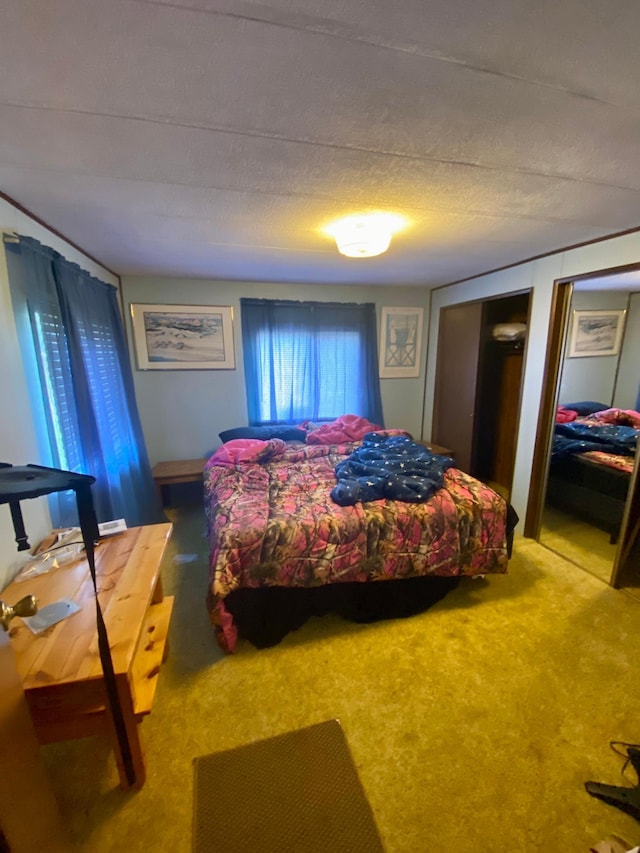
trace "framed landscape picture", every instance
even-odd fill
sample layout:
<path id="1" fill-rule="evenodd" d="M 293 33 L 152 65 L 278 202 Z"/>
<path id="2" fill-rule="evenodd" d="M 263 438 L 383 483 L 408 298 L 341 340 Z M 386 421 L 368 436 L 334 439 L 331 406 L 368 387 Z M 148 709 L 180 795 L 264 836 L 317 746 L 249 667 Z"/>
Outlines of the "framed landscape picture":
<path id="1" fill-rule="evenodd" d="M 613 356 L 618 355 L 622 338 L 626 310 L 573 310 L 568 353 L 568 357 Z"/>
<path id="2" fill-rule="evenodd" d="M 423 319 L 423 307 L 383 307 L 381 318 L 379 356 L 379 378 L 396 378 L 419 377 Z"/>
<path id="3" fill-rule="evenodd" d="M 233 331 L 233 309 L 229 306 L 202 306 L 159 304 L 131 304 L 130 306 L 138 369 L 150 370 L 235 369 Z"/>

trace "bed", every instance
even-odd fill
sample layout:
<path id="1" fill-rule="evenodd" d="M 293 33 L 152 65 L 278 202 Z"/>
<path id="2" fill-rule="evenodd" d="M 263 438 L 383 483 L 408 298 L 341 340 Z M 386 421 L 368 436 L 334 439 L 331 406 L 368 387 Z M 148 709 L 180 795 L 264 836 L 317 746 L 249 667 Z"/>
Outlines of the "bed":
<path id="1" fill-rule="evenodd" d="M 568 403 L 557 409 L 547 491 L 547 502 L 559 510 L 576 515 L 608 533 L 612 544 L 617 542 L 625 506 L 631 475 L 634 469 L 636 448 L 640 431 L 640 415 L 637 411 L 611 408 L 595 403 Z"/>
<path id="2" fill-rule="evenodd" d="M 453 466 L 453 460 L 433 454 L 401 430 L 379 430 L 365 422 L 358 430 L 342 430 L 339 420 L 323 427 L 323 437 L 308 433 L 304 442 L 270 438 L 231 439 L 215 452 L 205 465 L 204 492 L 210 555 L 210 570 L 207 605 L 220 647 L 234 652 L 239 634 L 260 648 L 273 645 L 312 615 L 334 611 L 357 621 L 411 615 L 438 600 L 457 584 L 459 578 L 507 571 L 512 531 L 518 518 L 511 507 L 492 489 Z M 369 489 L 375 483 L 404 498 L 376 497 Z M 433 474 L 428 496 L 421 491 L 425 479 L 412 472 Z M 393 444 L 392 462 L 384 455 Z M 402 477 L 396 478 L 396 464 L 402 466 Z M 376 478 L 376 469 L 391 474 Z"/>

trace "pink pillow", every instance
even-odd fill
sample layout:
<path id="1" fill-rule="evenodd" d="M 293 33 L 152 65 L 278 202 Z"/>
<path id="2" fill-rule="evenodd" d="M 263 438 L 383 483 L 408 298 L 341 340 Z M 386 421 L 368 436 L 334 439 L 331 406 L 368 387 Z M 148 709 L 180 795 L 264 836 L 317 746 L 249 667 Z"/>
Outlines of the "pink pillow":
<path id="1" fill-rule="evenodd" d="M 217 449 L 207 463 L 207 468 L 213 465 L 233 465 L 240 463 L 257 462 L 265 458 L 269 458 L 276 455 L 286 449 L 286 442 L 280 439 L 271 439 L 267 441 L 258 439 L 235 439 L 225 443 Z"/>
<path id="2" fill-rule="evenodd" d="M 564 407 L 558 406 L 555 419 L 555 423 L 565 423 L 573 421 L 577 418 L 577 412 L 569 409 L 565 409 Z"/>

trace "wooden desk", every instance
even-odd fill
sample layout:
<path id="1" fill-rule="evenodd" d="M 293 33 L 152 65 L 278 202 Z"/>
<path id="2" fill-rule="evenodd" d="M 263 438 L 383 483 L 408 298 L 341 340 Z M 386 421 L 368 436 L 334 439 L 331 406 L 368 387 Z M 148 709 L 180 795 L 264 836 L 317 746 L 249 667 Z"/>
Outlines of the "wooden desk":
<path id="1" fill-rule="evenodd" d="M 11 605 L 30 592 L 37 597 L 39 609 L 62 598 L 73 599 L 81 610 L 35 636 L 19 618 L 13 621 L 10 633 L 25 694 L 39 742 L 43 743 L 101 734 L 110 736 L 115 750 L 121 787 L 128 788 L 119 747 L 107 702 L 96 634 L 96 612 L 93 586 L 87 560 L 78 560 L 27 581 L 11 584 L 3 591 L 3 599 Z M 107 630 L 119 696 L 132 755 L 135 775 L 134 787 L 141 787 L 146 777 L 138 724 L 151 711 L 161 662 L 166 658 L 168 630 L 174 598 L 163 596 L 160 565 L 173 528 L 170 522 L 130 529 L 103 541 L 96 547 L 96 570 L 99 598 Z"/>
<path id="2" fill-rule="evenodd" d="M 202 481 L 205 462 L 204 458 L 186 460 L 166 461 L 157 463 L 152 469 L 152 473 L 161 502 L 164 507 L 168 501 L 168 486 L 173 484 L 188 483 Z"/>

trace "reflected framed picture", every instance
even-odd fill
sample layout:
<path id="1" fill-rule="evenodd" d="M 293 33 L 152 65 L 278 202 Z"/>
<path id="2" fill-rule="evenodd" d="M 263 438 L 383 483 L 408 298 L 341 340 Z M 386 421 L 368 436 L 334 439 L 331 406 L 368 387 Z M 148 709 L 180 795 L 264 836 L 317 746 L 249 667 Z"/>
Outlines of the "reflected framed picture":
<path id="1" fill-rule="evenodd" d="M 235 362 L 233 331 L 233 310 L 231 306 L 204 306 L 130 303 L 133 333 L 138 369 L 146 370 L 235 369 Z"/>
<path id="2" fill-rule="evenodd" d="M 579 357 L 612 356 L 618 356 L 623 333 L 626 310 L 621 310 L 573 310 L 568 350 L 567 356 L 571 358 Z"/>
<path id="3" fill-rule="evenodd" d="M 379 378 L 403 378 L 418 377 L 420 372 L 420 360 L 424 309 L 420 307 L 382 307 L 380 333 L 379 356 Z"/>

